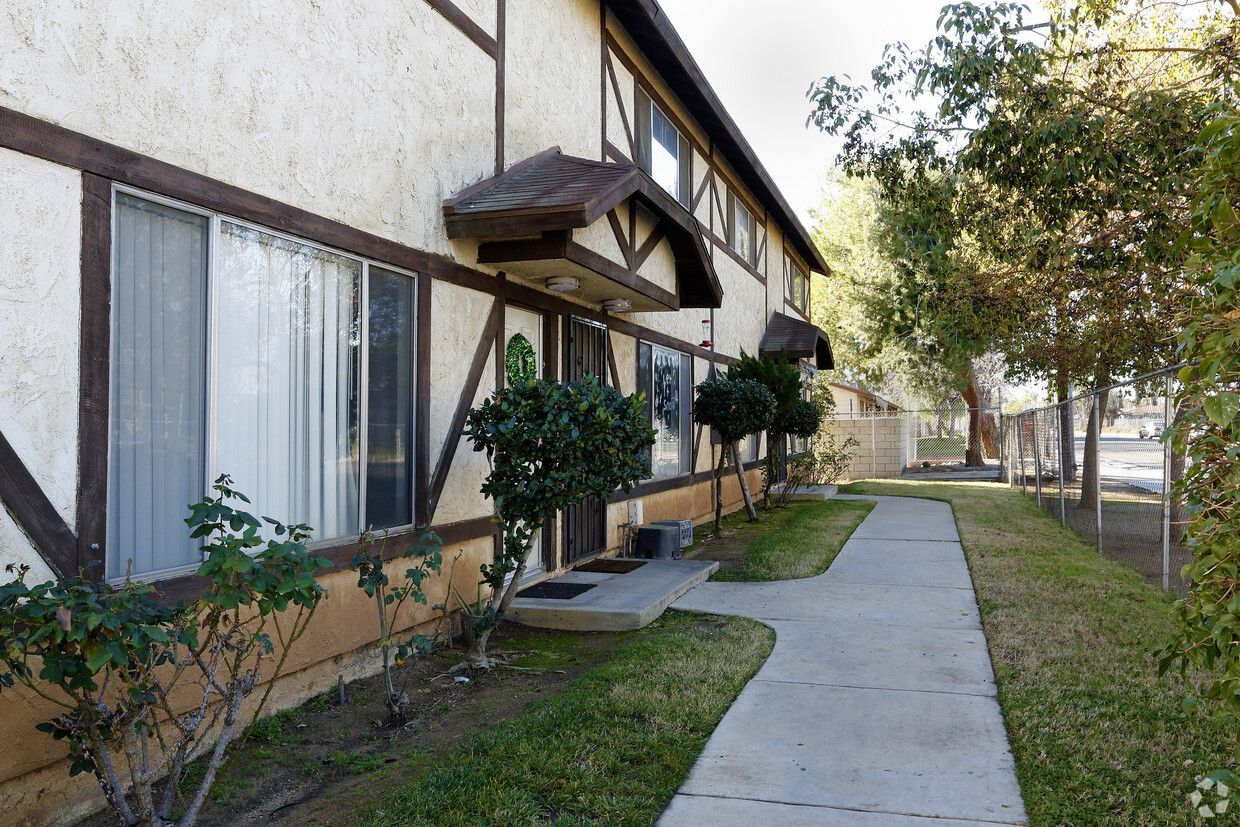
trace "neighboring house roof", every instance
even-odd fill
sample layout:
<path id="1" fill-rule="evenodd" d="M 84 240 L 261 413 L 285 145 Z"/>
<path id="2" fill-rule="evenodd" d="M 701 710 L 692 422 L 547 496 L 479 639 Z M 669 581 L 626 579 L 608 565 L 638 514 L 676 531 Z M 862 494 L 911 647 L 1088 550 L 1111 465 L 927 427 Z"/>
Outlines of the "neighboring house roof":
<path id="1" fill-rule="evenodd" d="M 786 230 L 788 241 L 813 269 L 829 274 L 830 268 L 793 210 L 789 205 L 726 110 L 656 0 L 607 0 L 607 5 L 699 125 L 710 137 L 713 145 L 736 171 L 742 181 L 777 217 Z"/>
<path id="2" fill-rule="evenodd" d="M 635 164 L 602 162 L 562 154 L 555 146 L 445 200 L 443 207 L 449 238 L 507 239 L 480 244 L 478 263 L 507 265 L 516 272 L 526 269 L 541 275 L 553 275 L 552 266 L 573 274 L 593 273 L 620 287 L 596 284 L 590 287 L 600 294 L 630 299 L 634 310 L 678 309 L 682 307 L 720 307 L 724 295 L 695 218 Z M 654 213 L 675 258 L 677 289 L 674 294 L 637 276 L 638 262 L 630 270 L 573 241 L 569 231 L 590 226 L 632 196 L 637 198 Z M 537 239 L 511 239 L 515 236 L 541 234 Z"/>
<path id="3" fill-rule="evenodd" d="M 830 343 L 828 335 L 813 324 L 776 311 L 770 321 L 759 346 L 759 355 L 778 357 L 782 350 L 786 350 L 787 355 L 795 359 L 816 358 L 817 366 L 821 369 L 831 369 L 835 367 Z"/>
<path id="4" fill-rule="evenodd" d="M 883 406 L 885 410 L 899 411 L 900 407 L 873 393 L 854 387 L 835 382 L 828 382 L 830 387 L 854 394 L 860 398 L 871 400 L 877 405 Z"/>

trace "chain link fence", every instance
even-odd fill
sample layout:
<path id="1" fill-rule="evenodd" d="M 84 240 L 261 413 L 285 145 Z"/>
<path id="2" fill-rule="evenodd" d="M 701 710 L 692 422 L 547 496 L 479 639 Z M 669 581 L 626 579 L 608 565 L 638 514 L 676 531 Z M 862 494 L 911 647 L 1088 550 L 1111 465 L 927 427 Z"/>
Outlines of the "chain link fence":
<path id="1" fill-rule="evenodd" d="M 1099 551 L 1134 568 L 1165 591 L 1183 594 L 1186 590 L 1179 571 L 1191 560 L 1188 552 L 1180 546 L 1183 522 L 1181 505 L 1166 495 L 1183 473 L 1184 462 L 1161 437 L 1164 426 L 1173 421 L 1176 366 L 1049 406 L 1003 417 L 1004 447 L 1003 473 L 1008 484 L 1036 499 L 1038 505 L 1098 544 Z"/>
<path id="2" fill-rule="evenodd" d="M 998 479 L 1001 475 L 1000 455 L 1003 444 L 1000 433 L 1000 411 L 996 408 L 975 409 L 982 433 L 981 446 L 983 465 L 964 469 L 967 454 L 969 422 L 974 409 L 943 407 L 936 409 L 912 410 L 878 410 L 832 415 L 823 427 L 841 445 L 851 438 L 850 461 L 843 480 L 880 479 L 914 475 L 925 472 L 964 473 Z"/>

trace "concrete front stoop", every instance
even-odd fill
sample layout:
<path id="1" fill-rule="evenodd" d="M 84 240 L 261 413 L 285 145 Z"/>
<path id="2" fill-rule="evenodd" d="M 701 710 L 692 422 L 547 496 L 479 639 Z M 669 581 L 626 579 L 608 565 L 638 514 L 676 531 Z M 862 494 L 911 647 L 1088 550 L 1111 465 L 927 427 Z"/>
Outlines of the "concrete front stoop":
<path id="1" fill-rule="evenodd" d="M 594 584 L 593 588 L 570 599 L 529 598 L 517 596 L 504 617 L 522 624 L 536 627 L 580 631 L 628 631 L 642 628 L 660 616 L 671 603 L 708 578 L 720 564 L 713 561 L 683 560 L 645 560 L 643 565 L 627 573 L 619 574 L 570 571 L 551 582 Z"/>

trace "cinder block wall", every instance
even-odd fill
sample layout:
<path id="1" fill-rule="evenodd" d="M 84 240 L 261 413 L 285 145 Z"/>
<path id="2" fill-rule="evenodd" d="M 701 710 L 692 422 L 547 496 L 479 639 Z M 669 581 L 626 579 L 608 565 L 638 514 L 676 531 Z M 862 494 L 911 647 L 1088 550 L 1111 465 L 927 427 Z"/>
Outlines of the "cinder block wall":
<path id="1" fill-rule="evenodd" d="M 850 449 L 851 458 L 845 479 L 891 478 L 900 476 L 904 468 L 903 443 L 902 435 L 903 419 L 886 417 L 874 419 L 862 418 L 828 420 L 824 426 L 824 430 L 835 437 L 838 444 L 851 437 L 860 444 Z"/>

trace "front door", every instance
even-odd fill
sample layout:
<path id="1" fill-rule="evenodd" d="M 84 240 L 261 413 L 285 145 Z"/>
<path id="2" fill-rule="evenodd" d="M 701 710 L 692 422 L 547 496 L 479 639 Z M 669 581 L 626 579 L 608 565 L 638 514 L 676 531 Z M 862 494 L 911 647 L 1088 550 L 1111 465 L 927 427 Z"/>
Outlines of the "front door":
<path id="1" fill-rule="evenodd" d="M 505 361 L 504 382 L 508 383 L 508 365 L 520 365 L 519 370 L 532 370 L 533 378 L 541 378 L 543 349 L 542 344 L 542 317 L 539 313 L 509 304 L 505 309 L 504 355 Z M 542 538 L 540 532 L 534 539 L 527 561 L 525 574 L 526 578 L 538 576 L 544 571 Z"/>
<path id="2" fill-rule="evenodd" d="M 592 373 L 601 383 L 606 384 L 607 372 L 607 330 L 605 326 L 574 317 L 569 317 L 566 341 L 566 372 L 568 381 L 577 381 Z M 590 498 L 565 511 L 565 565 L 604 550 L 606 542 L 605 501 L 600 498 Z"/>

